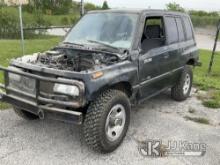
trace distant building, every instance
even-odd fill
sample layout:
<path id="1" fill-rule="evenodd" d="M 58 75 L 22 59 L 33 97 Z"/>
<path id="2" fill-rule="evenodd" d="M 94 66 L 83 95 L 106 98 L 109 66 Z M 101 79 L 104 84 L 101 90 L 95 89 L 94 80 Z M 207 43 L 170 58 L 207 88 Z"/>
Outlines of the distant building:
<path id="1" fill-rule="evenodd" d="M 8 5 L 17 5 L 21 3 L 24 4 L 28 4 L 28 0 L 4 0 L 4 3 Z"/>

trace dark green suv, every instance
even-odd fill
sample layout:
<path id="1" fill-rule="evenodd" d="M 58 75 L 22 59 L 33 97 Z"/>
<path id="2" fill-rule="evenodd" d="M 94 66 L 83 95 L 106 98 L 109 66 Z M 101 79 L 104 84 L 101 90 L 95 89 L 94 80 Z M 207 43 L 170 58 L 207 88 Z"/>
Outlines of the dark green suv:
<path id="1" fill-rule="evenodd" d="M 125 136 L 129 126 L 131 105 L 138 104 L 147 99 L 158 94 L 167 89 L 171 88 L 171 97 L 177 101 L 184 101 L 190 94 L 193 76 L 191 66 L 196 66 L 200 64 L 192 24 L 188 15 L 181 13 L 156 10 L 108 10 L 106 11 L 94 11 L 87 14 L 69 31 L 64 40 L 57 46 L 46 52 L 26 56 L 12 60 L 8 68 L 0 67 L 0 70 L 4 72 L 5 78 L 5 84 L 1 84 L 1 100 L 14 105 L 14 111 L 20 116 L 28 120 L 50 118 L 82 125 L 85 140 L 90 147 L 95 150 L 104 153 L 113 151 L 119 146 Z"/>

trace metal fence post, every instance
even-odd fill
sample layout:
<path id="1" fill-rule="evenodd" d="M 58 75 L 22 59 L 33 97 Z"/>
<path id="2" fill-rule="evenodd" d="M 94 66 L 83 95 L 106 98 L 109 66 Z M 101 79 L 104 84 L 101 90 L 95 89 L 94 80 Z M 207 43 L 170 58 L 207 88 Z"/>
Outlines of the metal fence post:
<path id="1" fill-rule="evenodd" d="M 85 12 L 84 7 L 84 0 L 81 0 L 81 8 L 80 12 L 81 18 L 83 16 Z"/>
<path id="2" fill-rule="evenodd" d="M 19 12 L 20 26 L 21 39 L 21 43 L 22 55 L 24 55 L 24 37 L 23 26 L 22 11 L 22 4 L 20 1 L 19 6 Z"/>
<path id="3" fill-rule="evenodd" d="M 214 45 L 212 53 L 210 62 L 208 72 L 209 75 L 211 72 L 213 63 L 216 50 L 217 46 L 218 38 L 219 38 L 220 24 L 220 19 L 217 27 L 217 29 L 216 36 Z"/>

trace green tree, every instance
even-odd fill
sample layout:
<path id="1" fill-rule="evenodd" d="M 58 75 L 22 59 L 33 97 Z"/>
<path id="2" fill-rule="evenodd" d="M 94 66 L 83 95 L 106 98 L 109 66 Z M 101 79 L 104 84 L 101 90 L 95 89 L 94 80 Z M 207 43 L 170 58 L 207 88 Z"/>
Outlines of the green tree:
<path id="1" fill-rule="evenodd" d="M 196 11 L 197 10 L 191 10 L 189 11 L 190 15 L 194 15 L 202 17 L 205 16 L 218 17 L 219 17 L 218 11 L 217 13 L 216 11 L 208 12 L 200 10 Z"/>
<path id="2" fill-rule="evenodd" d="M 29 2 L 28 7 L 30 12 L 32 12 L 34 10 L 41 10 L 45 13 L 51 13 L 49 12 L 47 11 L 51 11 L 52 14 L 66 14 L 70 12 L 68 11 L 72 8 L 73 2 L 72 4 L 72 0 L 29 0 Z"/>
<path id="3" fill-rule="evenodd" d="M 5 6 L 4 0 L 0 0 L 0 7 Z"/>
<path id="4" fill-rule="evenodd" d="M 180 5 L 175 2 L 172 2 L 171 4 L 171 2 L 167 4 L 166 5 L 167 10 L 172 11 L 176 11 L 185 12 L 184 8 L 180 6 Z"/>
<path id="5" fill-rule="evenodd" d="M 90 3 L 85 3 L 85 10 L 88 11 L 92 10 L 96 10 L 96 6 L 94 4 Z"/>
<path id="6" fill-rule="evenodd" d="M 107 1 L 104 1 L 102 8 L 104 10 L 109 9 L 109 7 Z"/>

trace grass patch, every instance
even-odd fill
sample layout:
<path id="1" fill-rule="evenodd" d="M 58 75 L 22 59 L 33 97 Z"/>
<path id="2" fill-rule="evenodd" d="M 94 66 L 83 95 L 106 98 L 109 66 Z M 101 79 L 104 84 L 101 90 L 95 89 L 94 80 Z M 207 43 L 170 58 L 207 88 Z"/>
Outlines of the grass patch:
<path id="1" fill-rule="evenodd" d="M 207 93 L 206 99 L 201 99 L 203 100 L 203 104 L 205 107 L 212 108 L 220 108 L 220 91 L 218 90 L 213 90 L 215 91 L 211 91 Z"/>
<path id="2" fill-rule="evenodd" d="M 207 75 L 208 68 L 211 56 L 211 51 L 205 50 L 200 50 L 200 61 L 202 62 L 202 66 L 200 67 L 196 67 L 194 70 L 194 85 L 198 86 L 199 88 L 203 90 L 207 90 L 211 88 L 218 89 L 220 89 L 220 54 L 219 52 L 216 54 L 213 66 L 211 75 Z"/>
<path id="3" fill-rule="evenodd" d="M 209 120 L 208 119 L 199 117 L 195 117 L 185 116 L 184 118 L 187 120 L 193 121 L 194 122 L 204 124 L 208 124 L 206 125 L 210 124 Z"/>
<path id="4" fill-rule="evenodd" d="M 197 98 L 201 100 L 202 100 L 202 102 L 205 107 L 212 108 L 220 108 L 220 90 L 213 89 L 209 89 L 211 90 L 205 92 L 199 93 L 198 94 Z"/>
<path id="5" fill-rule="evenodd" d="M 210 108 L 220 108 L 220 65 L 220 52 L 218 52 L 216 53 L 213 65 L 212 71 L 210 75 L 207 75 L 207 73 L 212 52 L 207 50 L 200 50 L 200 60 L 202 63 L 202 67 L 196 67 L 194 70 L 194 85 L 198 86 L 201 90 L 205 90 L 208 92 L 204 95 L 199 95 L 198 98 L 202 100 L 204 106 Z"/>
<path id="6" fill-rule="evenodd" d="M 206 100 L 208 101 L 203 101 L 203 105 L 206 107 L 211 108 L 220 108 L 220 102 L 217 100 Z"/>
<path id="7" fill-rule="evenodd" d="M 0 110 L 3 110 L 8 109 L 12 107 L 10 104 L 4 103 L 0 103 Z"/>
<path id="8" fill-rule="evenodd" d="M 21 56 L 22 52 L 21 54 L 20 40 L 0 40 L 0 65 L 7 66 L 12 58 L 15 58 Z M 53 47 L 60 42 L 61 38 L 59 37 L 51 37 L 45 36 L 39 39 L 25 40 L 25 54 L 31 54 L 37 52 L 41 52 L 49 49 Z M 9 105 L 4 103 L 0 103 L 0 110 L 2 109 L 6 109 L 10 107 Z M 3 75 L 4 74 L 0 73 L 0 81 L 2 84 L 3 80 Z"/>

